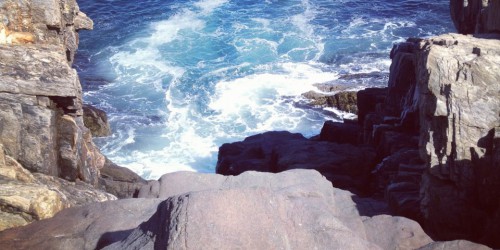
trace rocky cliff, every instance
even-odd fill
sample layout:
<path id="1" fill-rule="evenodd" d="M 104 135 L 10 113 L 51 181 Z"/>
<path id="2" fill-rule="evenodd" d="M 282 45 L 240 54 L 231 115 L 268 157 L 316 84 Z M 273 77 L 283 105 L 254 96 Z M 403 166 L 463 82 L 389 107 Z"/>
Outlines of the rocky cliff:
<path id="1" fill-rule="evenodd" d="M 395 46 L 391 53 L 392 62 L 387 89 L 370 88 L 359 92 L 325 96 L 305 95 L 319 101 L 310 105 L 334 105 L 358 112 L 358 120 L 342 123 L 326 122 L 320 135 L 310 139 L 287 132 L 270 132 L 249 137 L 245 141 L 222 145 L 216 171 L 229 176 L 183 172 L 164 175 L 157 181 L 145 182 L 136 175 L 105 160 L 92 143 L 90 132 L 84 125 L 81 90 L 76 73 L 70 66 L 78 40 L 76 30 L 91 27 L 91 23 L 72 0 L 30 1 L 1 1 L 0 64 L 0 230 L 9 226 L 19 226 L 38 220 L 29 225 L 0 231 L 0 241 L 3 247 L 18 249 L 46 248 L 51 249 L 155 249 L 220 248 L 419 249 L 490 249 L 462 239 L 473 240 L 499 249 L 500 200 L 500 45 L 494 13 L 499 1 L 451 1 L 451 9 L 457 29 L 462 33 L 487 32 L 470 36 L 450 34 L 427 39 L 413 38 Z M 136 195 L 141 198 L 88 204 L 93 201 L 112 200 L 113 196 L 95 189 L 100 184 L 121 198 Z M 86 122 L 102 123 L 106 118 L 90 118 Z M 438 240 L 455 240 L 447 242 L 434 242 L 429 235 Z M 96 129 L 95 134 L 109 133 Z"/>
<path id="2" fill-rule="evenodd" d="M 64 207 L 111 199 L 115 197 L 95 189 L 99 184 L 99 172 L 106 160 L 93 143 L 90 131 L 83 125 L 82 90 L 76 71 L 71 66 L 78 44 L 78 29 L 92 29 L 93 23 L 84 13 L 80 12 L 75 0 L 24 1 L 4 0 L 0 3 L 0 150 L 1 188 L 0 207 L 2 215 L 0 228 L 26 224 L 32 221 L 51 217 Z"/>

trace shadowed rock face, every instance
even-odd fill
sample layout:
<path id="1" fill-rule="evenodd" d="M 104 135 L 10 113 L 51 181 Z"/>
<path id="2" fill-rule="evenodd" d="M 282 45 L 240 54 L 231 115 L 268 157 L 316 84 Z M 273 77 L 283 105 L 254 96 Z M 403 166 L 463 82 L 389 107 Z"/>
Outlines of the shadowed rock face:
<path id="1" fill-rule="evenodd" d="M 410 39 L 406 42 L 395 46 L 391 53 L 392 63 L 387 95 L 384 101 L 378 102 L 378 107 L 364 117 L 363 130 L 364 142 L 374 144 L 377 148 L 377 158 L 383 159 L 374 170 L 376 184 L 384 195 L 392 211 L 421 221 L 434 237 L 445 240 L 463 238 L 484 242 L 496 247 L 500 246 L 498 237 L 493 236 L 498 223 L 500 188 L 500 172 L 498 142 L 500 119 L 500 51 L 499 36 L 491 35 L 486 39 L 454 34 L 448 34 L 429 39 Z M 370 98 L 358 96 L 358 103 Z"/>
<path id="2" fill-rule="evenodd" d="M 107 115 L 104 111 L 94 107 L 90 105 L 85 105 L 84 103 L 83 108 L 83 116 L 84 124 L 91 132 L 93 137 L 103 137 L 111 135 L 111 130 L 110 126 L 108 122 Z"/>
<path id="3" fill-rule="evenodd" d="M 250 137 L 241 142 L 222 145 L 219 151 L 219 155 L 216 172 L 220 174 L 229 175 L 239 174 L 245 171 L 251 170 L 267 172 L 279 172 L 292 169 L 315 169 L 325 176 L 331 181 L 335 187 L 346 188 L 355 192 L 361 192 L 365 190 L 368 179 L 369 173 L 374 165 L 375 152 L 372 148 L 347 144 L 340 144 L 323 141 L 316 141 L 307 139 L 298 134 L 292 134 L 288 132 L 268 132 Z"/>
<path id="4" fill-rule="evenodd" d="M 450 0 L 450 11 L 452 19 L 456 28 L 459 33 L 464 34 L 494 33 L 500 33 L 500 17 L 498 14 L 500 11 L 500 2 L 496 0 Z"/>
<path id="5" fill-rule="evenodd" d="M 24 227 L 7 230 L 0 233 L 0 239 L 3 247 L 21 249 L 37 248 L 52 249 L 152 249 L 164 248 L 171 249 L 279 249 L 283 248 L 296 249 L 314 248 L 321 249 L 415 249 L 428 246 L 432 241 L 422 230 L 418 224 L 405 218 L 384 215 L 372 217 L 359 216 L 357 204 L 352 201 L 352 193 L 333 188 L 330 183 L 316 171 L 308 170 L 292 170 L 276 174 L 252 172 L 247 172 L 237 176 L 228 176 L 183 172 L 164 175 L 159 182 L 160 192 L 147 194 L 161 199 L 129 199 L 100 203 L 64 210 L 51 219 L 36 222 Z M 461 249 L 480 246 L 466 241 L 454 245 Z"/>

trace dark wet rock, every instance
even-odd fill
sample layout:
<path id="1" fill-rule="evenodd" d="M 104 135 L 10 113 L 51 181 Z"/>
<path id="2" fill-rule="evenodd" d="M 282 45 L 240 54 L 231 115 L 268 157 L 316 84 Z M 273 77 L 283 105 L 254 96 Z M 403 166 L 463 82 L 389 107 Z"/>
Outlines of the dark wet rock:
<path id="1" fill-rule="evenodd" d="M 500 32 L 500 18 L 498 14 L 500 11 L 500 3 L 496 1 L 468 0 L 450 0 L 450 11 L 453 22 L 458 32 L 462 34 L 498 33 Z"/>
<path id="2" fill-rule="evenodd" d="M 337 187 L 347 188 L 356 192 L 364 191 L 368 182 L 367 179 L 371 170 L 374 166 L 375 152 L 371 147 L 362 147 L 346 144 L 340 144 L 323 141 L 318 141 L 308 140 L 299 135 L 286 132 L 268 132 L 263 134 L 253 136 L 248 138 L 243 141 L 229 144 L 224 144 L 219 151 L 219 157 L 216 171 L 221 174 L 228 175 L 236 175 L 249 170 L 253 170 L 265 172 L 279 172 L 291 169 L 314 169 L 326 176 Z"/>
<path id="3" fill-rule="evenodd" d="M 293 134 L 289 132 L 282 131 L 280 132 L 269 132 L 248 137 L 243 142 L 227 143 L 222 145 L 219 149 L 218 160 L 215 172 L 226 175 L 237 175 L 243 172 L 250 170 L 265 172 L 276 172 L 276 169 L 271 165 L 272 160 L 271 158 L 273 149 L 279 145 L 289 141 L 304 141 L 307 139 L 300 134 Z"/>
<path id="4" fill-rule="evenodd" d="M 373 113 L 377 111 L 377 106 L 380 106 L 385 100 L 387 93 L 387 88 L 367 88 L 358 92 L 357 95 L 358 117 L 359 124 L 363 126 L 365 118 L 369 113 Z"/>
<path id="5" fill-rule="evenodd" d="M 340 92 L 333 95 L 328 98 L 327 99 L 327 106 L 336 108 L 337 109 L 346 112 L 350 113 L 357 114 L 358 110 L 357 105 L 357 92 L 353 91 L 343 91 L 345 92 Z"/>
<path id="6" fill-rule="evenodd" d="M 343 123 L 330 121 L 326 121 L 322 127 L 321 132 L 319 136 L 319 140 L 333 142 L 342 144 L 346 143 L 356 145 L 361 141 L 361 130 L 360 126 L 356 123 L 352 122 Z"/>
<path id="7" fill-rule="evenodd" d="M 310 100 L 309 105 L 313 106 L 332 107 L 342 111 L 356 114 L 358 110 L 357 108 L 356 91 L 343 91 L 333 94 L 326 94 L 320 93 L 313 91 L 308 91 L 310 92 L 303 93 L 302 96 Z"/>

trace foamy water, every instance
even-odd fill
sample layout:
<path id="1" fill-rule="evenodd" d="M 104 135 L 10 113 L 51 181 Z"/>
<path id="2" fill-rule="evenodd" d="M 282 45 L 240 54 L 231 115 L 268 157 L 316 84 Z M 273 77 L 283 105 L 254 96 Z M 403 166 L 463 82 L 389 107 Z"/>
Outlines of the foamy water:
<path id="1" fill-rule="evenodd" d="M 166 1 L 155 0 L 136 2 L 122 0 L 112 4 L 90 0 L 81 3 L 81 9 L 91 16 L 96 23 L 94 31 L 82 33 L 80 49 L 75 66 L 80 72 L 85 92 L 85 100 L 107 111 L 114 132 L 112 136 L 95 140 L 103 153 L 118 164 L 128 167 L 146 178 L 157 178 L 167 172 L 182 170 L 214 172 L 218 147 L 223 143 L 241 140 L 247 136 L 271 130 L 288 130 L 310 136 L 318 133 L 325 120 L 339 120 L 352 115 L 329 108 L 305 108 L 301 93 L 316 89 L 315 83 L 349 84 L 354 89 L 385 84 L 390 63 L 388 56 L 392 44 L 412 36 L 425 36 L 451 31 L 451 25 L 443 15 L 447 15 L 447 0 L 425 5 L 429 9 L 409 8 L 418 1 L 328 1 L 324 0 L 262 1 L 205 0 L 199 1 Z M 374 73 L 374 77 L 360 77 L 348 82 L 338 79 L 342 76 L 362 73 Z"/>

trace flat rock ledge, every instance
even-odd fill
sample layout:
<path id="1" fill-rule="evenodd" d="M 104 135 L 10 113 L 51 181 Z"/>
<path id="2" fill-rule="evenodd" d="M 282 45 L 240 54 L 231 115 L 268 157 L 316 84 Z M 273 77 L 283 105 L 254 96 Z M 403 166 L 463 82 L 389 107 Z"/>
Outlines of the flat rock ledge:
<path id="1" fill-rule="evenodd" d="M 24 227 L 14 228 L 0 232 L 0 241 L 3 247 L 10 249 L 154 249 L 162 248 L 173 249 L 363 249 L 434 249 L 449 243 L 457 249 L 490 249 L 479 245 L 464 241 L 447 243 L 433 242 L 417 223 L 406 218 L 383 215 L 371 217 L 360 216 L 352 193 L 331 187 L 331 183 L 314 170 L 291 170 L 277 174 L 253 172 L 246 172 L 238 176 L 226 176 L 186 172 L 179 172 L 165 175 L 156 183 L 152 183 L 142 190 L 142 194 L 151 198 L 128 199 L 98 203 L 63 210 L 53 218 L 36 222 Z"/>

